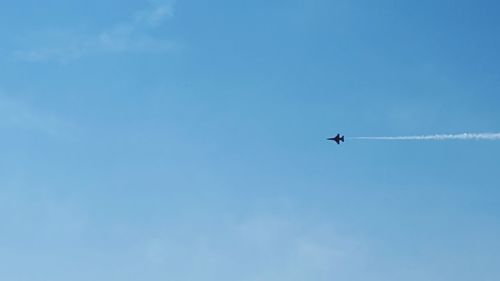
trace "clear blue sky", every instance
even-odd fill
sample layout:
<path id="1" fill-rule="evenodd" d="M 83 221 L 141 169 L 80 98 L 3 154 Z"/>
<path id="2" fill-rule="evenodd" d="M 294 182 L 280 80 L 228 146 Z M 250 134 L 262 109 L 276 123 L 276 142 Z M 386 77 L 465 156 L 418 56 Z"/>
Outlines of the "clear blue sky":
<path id="1" fill-rule="evenodd" d="M 428 0 L 416 1 L 320 0 L 192 1 L 100 0 L 75 1 L 57 0 L 25 0 L 0 3 L 0 223 L 0 279 L 13 281 L 120 280 L 219 281 L 344 280 L 349 281 L 500 280 L 500 143 L 483 141 L 393 142 L 351 140 L 339 147 L 324 140 L 340 131 L 347 136 L 396 135 L 500 131 L 500 53 L 500 6 L 496 1 Z"/>

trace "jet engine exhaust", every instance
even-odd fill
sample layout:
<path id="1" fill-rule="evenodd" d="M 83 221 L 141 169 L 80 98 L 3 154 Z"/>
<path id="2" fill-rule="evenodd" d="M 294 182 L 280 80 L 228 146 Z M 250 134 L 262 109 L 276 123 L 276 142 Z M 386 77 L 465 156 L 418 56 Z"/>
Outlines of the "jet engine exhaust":
<path id="1" fill-rule="evenodd" d="M 406 141 L 420 141 L 418 140 L 427 141 L 434 141 L 457 140 L 487 140 L 491 141 L 500 140 L 500 133 L 463 133 L 459 134 L 443 134 L 427 135 L 405 136 L 390 136 L 368 137 L 352 137 L 349 139 L 366 140 L 383 140 Z"/>

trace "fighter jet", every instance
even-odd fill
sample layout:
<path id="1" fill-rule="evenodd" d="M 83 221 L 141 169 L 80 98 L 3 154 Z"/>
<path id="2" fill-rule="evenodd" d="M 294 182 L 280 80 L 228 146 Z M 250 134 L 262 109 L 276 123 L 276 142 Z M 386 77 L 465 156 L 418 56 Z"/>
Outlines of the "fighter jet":
<path id="1" fill-rule="evenodd" d="M 340 142 L 344 142 L 344 136 L 342 136 L 339 134 L 338 133 L 335 137 L 329 138 L 326 140 L 331 140 L 337 142 L 335 143 L 340 144 Z"/>

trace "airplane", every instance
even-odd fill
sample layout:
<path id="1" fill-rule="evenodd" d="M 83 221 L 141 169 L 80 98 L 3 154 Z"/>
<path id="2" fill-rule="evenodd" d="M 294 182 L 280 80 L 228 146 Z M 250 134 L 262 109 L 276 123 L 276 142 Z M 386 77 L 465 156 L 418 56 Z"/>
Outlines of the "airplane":
<path id="1" fill-rule="evenodd" d="M 338 133 L 335 137 L 329 138 L 326 140 L 331 140 L 337 142 L 335 143 L 340 144 L 340 142 L 344 142 L 344 136 L 342 136 L 339 134 Z"/>

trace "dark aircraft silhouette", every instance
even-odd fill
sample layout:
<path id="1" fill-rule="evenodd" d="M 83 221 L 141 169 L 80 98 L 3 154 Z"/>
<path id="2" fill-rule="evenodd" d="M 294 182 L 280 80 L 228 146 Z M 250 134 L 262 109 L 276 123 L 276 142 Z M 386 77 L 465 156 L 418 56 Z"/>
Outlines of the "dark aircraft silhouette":
<path id="1" fill-rule="evenodd" d="M 329 138 L 326 140 L 331 140 L 337 142 L 335 143 L 340 144 L 340 142 L 344 142 L 344 136 L 342 136 L 339 134 L 338 133 L 335 137 Z"/>

